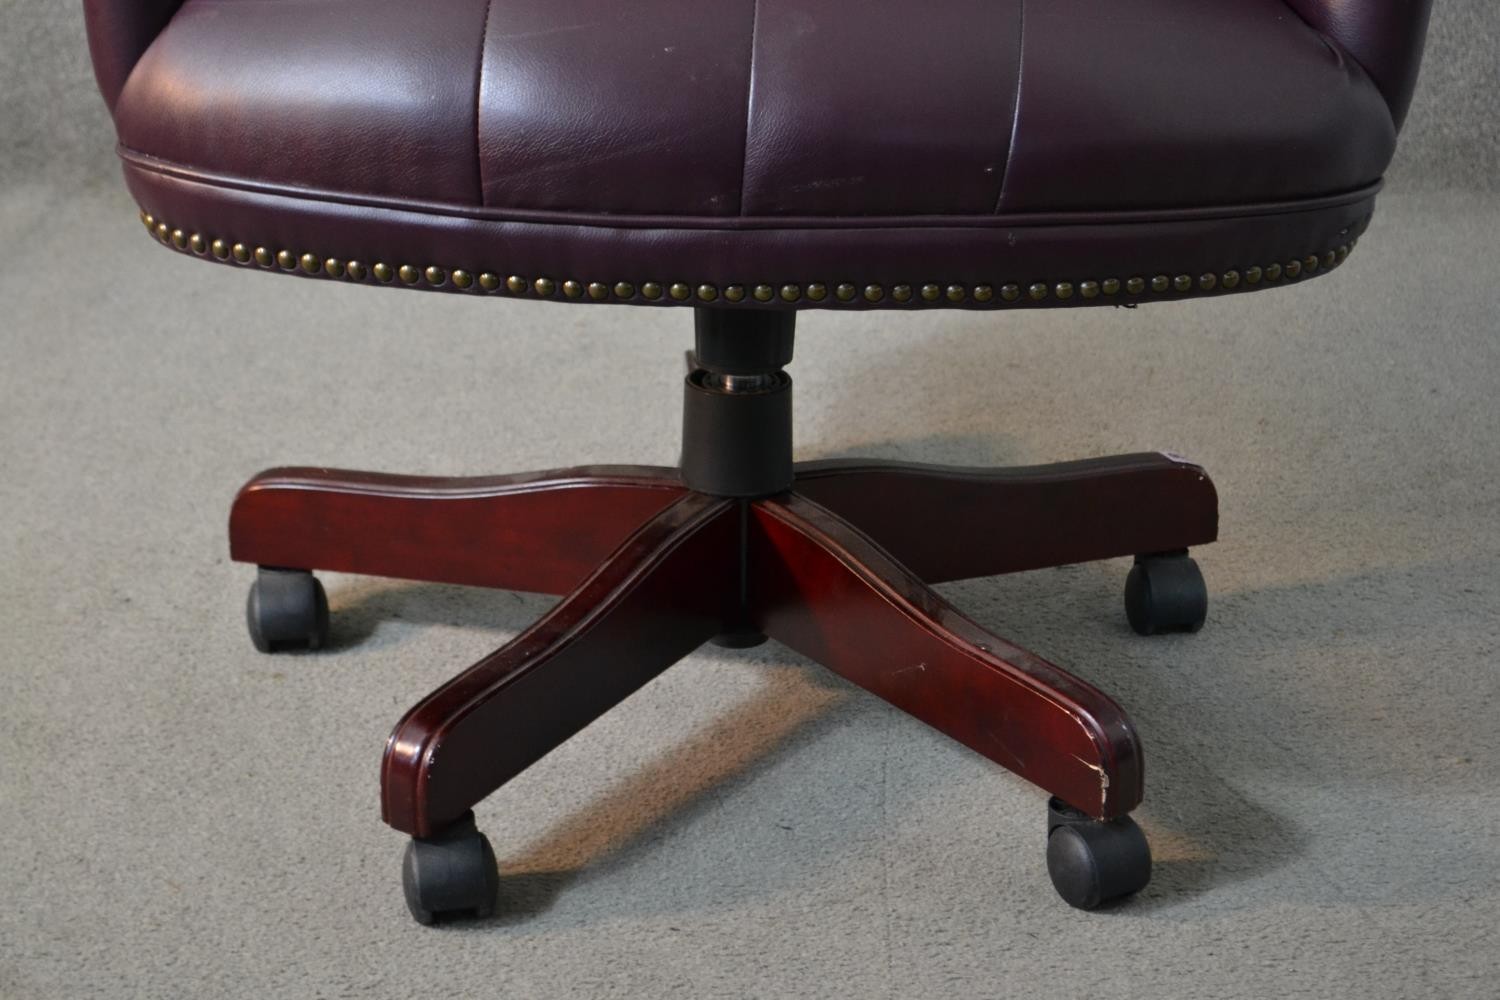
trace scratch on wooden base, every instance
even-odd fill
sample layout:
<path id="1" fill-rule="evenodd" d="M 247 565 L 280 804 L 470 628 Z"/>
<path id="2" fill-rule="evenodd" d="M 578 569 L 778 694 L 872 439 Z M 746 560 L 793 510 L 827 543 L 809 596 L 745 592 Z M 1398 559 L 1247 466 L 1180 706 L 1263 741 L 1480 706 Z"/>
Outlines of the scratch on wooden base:
<path id="1" fill-rule="evenodd" d="M 1073 754 L 1074 758 L 1098 775 L 1100 784 L 1100 808 L 1102 812 L 1107 797 L 1110 781 L 1109 776 L 1103 767 L 1088 761 L 1077 754 Z"/>

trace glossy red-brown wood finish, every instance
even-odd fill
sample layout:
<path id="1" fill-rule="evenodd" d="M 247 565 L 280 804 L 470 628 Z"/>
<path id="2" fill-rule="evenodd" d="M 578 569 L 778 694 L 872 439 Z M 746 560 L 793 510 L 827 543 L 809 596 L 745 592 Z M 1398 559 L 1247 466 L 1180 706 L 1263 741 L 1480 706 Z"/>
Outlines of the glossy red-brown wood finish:
<path id="1" fill-rule="evenodd" d="M 284 568 L 319 569 L 418 580 L 558 594 L 569 592 L 637 527 L 686 493 L 674 469 L 630 466 L 593 466 L 496 477 L 433 478 L 315 468 L 278 468 L 256 475 L 236 496 L 230 515 L 231 556 L 236 560 Z"/>
<path id="2" fill-rule="evenodd" d="M 1101 692 L 1037 656 L 991 634 L 957 612 L 913 574 L 850 524 L 805 498 L 791 496 L 755 502 L 749 553 L 755 621 L 762 631 L 1098 819 L 1122 815 L 1136 806 L 1142 795 L 1142 756 L 1136 733 L 1119 707 Z"/>
<path id="3" fill-rule="evenodd" d="M 382 771 L 382 815 L 393 828 L 426 837 L 461 816 L 467 809 L 718 632 L 739 597 L 735 560 L 725 557 L 737 551 L 740 519 L 735 503 L 694 494 L 683 497 L 637 530 L 576 589 L 521 635 L 423 699 L 405 715 L 389 738 Z"/>
<path id="4" fill-rule="evenodd" d="M 1164 453 L 1141 453 L 1042 466 L 990 469 L 843 460 L 802 463 L 796 467 L 795 491 L 842 517 L 878 543 L 924 581 L 932 583 L 1196 546 L 1214 541 L 1217 534 L 1217 494 L 1202 467 Z"/>
<path id="5" fill-rule="evenodd" d="M 1094 687 L 970 622 L 930 590 L 930 582 L 1200 545 L 1217 535 L 1217 497 L 1202 468 L 1171 456 L 1149 453 L 1023 469 L 993 470 L 850 461 L 801 463 L 792 492 L 755 501 L 722 500 L 687 491 L 672 468 L 599 466 L 502 477 L 439 479 L 317 469 L 279 469 L 260 474 L 240 492 L 230 517 L 232 557 L 261 565 L 342 571 L 569 595 L 532 627 L 416 704 L 391 733 L 382 770 L 382 809 L 389 824 L 417 836 L 430 836 L 619 701 L 714 635 L 759 629 L 1096 818 L 1120 816 L 1142 796 L 1142 755 L 1136 733 L 1118 706 Z"/>

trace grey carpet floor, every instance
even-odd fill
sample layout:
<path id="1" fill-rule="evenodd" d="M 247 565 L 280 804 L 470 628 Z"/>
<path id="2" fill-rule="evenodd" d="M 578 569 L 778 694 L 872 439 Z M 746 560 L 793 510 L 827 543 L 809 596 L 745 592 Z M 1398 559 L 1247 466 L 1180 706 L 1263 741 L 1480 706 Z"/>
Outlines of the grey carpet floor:
<path id="1" fill-rule="evenodd" d="M 225 555 L 226 504 L 248 473 L 284 462 L 467 475 L 596 461 L 672 463 L 676 453 L 681 355 L 690 337 L 687 313 L 486 302 L 245 275 L 176 257 L 150 244 L 119 193 L 60 202 L 25 185 L 0 194 L 0 846 L 0 997 L 457 997 L 1496 997 L 1500 940 L 1500 351 L 1495 315 L 1500 198 L 1389 193 L 1359 250 L 1335 277 L 1285 290 L 1168 307 L 1022 315 L 806 316 L 794 365 L 800 457 L 860 455 L 967 464 L 1030 463 L 1158 447 L 1187 453 L 1211 468 L 1222 496 L 1222 540 L 1200 555 L 1214 597 L 1203 633 L 1141 641 L 1122 621 L 1124 560 L 948 585 L 943 593 L 983 624 L 1099 683 L 1132 712 L 1148 749 L 1148 796 L 1138 815 L 1156 850 L 1156 879 L 1130 906 L 1085 916 L 1055 899 L 1043 867 L 1043 795 L 993 765 L 774 644 L 741 653 L 708 648 L 674 668 L 479 807 L 504 869 L 504 911 L 488 923 L 432 931 L 410 923 L 398 889 L 401 838 L 378 821 L 377 765 L 387 731 L 408 704 L 545 611 L 547 598 L 329 575 L 335 648 L 317 655 L 262 658 L 245 639 L 241 604 L 251 572 Z"/>

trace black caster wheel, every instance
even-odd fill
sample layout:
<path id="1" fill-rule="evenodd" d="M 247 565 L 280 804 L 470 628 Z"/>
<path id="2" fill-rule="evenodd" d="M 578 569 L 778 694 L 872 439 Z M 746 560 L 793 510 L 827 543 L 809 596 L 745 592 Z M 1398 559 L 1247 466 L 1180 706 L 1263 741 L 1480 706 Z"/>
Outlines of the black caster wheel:
<path id="1" fill-rule="evenodd" d="M 264 653 L 295 649 L 317 650 L 327 643 L 329 616 L 326 594 L 320 582 L 308 571 L 260 567 L 247 599 L 246 614 L 249 634 L 255 647 Z"/>
<path id="2" fill-rule="evenodd" d="M 1204 580 L 1197 563 L 1184 552 L 1137 556 L 1127 579 L 1125 589 L 1125 607 L 1128 620 L 1133 630 L 1142 636 L 1171 631 L 1197 632 L 1206 620 L 1208 595 Z"/>
<path id="3" fill-rule="evenodd" d="M 1152 864 L 1148 841 L 1138 825 L 1127 816 L 1104 822 L 1096 820 L 1053 797 L 1048 804 L 1048 841 L 1046 857 L 1049 875 L 1057 892 L 1072 907 L 1088 910 L 1139 891 L 1149 882 Z"/>
<path id="4" fill-rule="evenodd" d="M 458 917 L 484 918 L 493 915 L 498 886 L 497 863 L 489 841 L 475 826 L 473 814 L 469 813 L 438 835 L 430 838 L 412 838 L 405 851 L 402 868 L 402 883 L 407 906 L 415 920 L 425 925 Z"/>

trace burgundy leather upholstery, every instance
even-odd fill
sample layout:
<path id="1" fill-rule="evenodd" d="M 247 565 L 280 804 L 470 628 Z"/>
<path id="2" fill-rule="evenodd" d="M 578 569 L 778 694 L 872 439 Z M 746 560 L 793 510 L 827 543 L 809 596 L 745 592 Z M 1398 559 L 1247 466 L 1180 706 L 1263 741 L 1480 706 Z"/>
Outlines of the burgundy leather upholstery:
<path id="1" fill-rule="evenodd" d="M 138 60 L 181 4 L 180 0 L 84 0 L 84 9 L 92 60 L 99 87 L 109 107 L 113 108 L 126 79 Z"/>
<path id="2" fill-rule="evenodd" d="M 1122 301 L 1140 278 L 1145 299 L 1254 287 L 1244 276 L 1313 272 L 1341 259 L 1366 223 L 1417 73 L 1427 0 L 1114 0 L 1105 14 L 1096 0 L 519 0 L 324 0 L 310 4 L 217 0 L 90 2 L 86 5 L 100 86 L 112 101 L 128 181 L 159 236 L 186 249 L 253 266 L 255 247 L 301 270 L 378 283 L 377 261 L 422 287 L 633 302 L 850 306 L 952 304 L 1000 307 Z"/>
<path id="3" fill-rule="evenodd" d="M 1403 123 L 1414 91 L 1430 14 L 1430 0 L 1287 0 L 1309 24 L 1325 34 L 1352 56 L 1373 79 L 1386 99 L 1397 128 Z"/>

